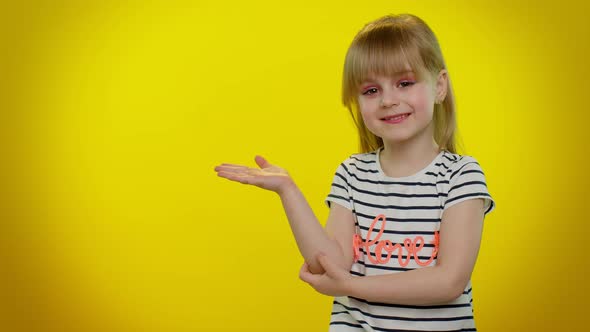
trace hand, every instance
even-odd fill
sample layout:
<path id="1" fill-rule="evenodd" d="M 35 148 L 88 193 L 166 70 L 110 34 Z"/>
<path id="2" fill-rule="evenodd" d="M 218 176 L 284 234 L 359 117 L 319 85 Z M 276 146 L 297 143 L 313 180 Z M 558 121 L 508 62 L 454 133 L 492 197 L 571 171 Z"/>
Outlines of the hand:
<path id="1" fill-rule="evenodd" d="M 318 292 L 330 296 L 342 296 L 349 295 L 350 283 L 353 278 L 347 270 L 331 261 L 325 254 L 318 254 L 318 261 L 325 271 L 323 274 L 314 274 L 310 272 L 307 263 L 304 262 L 299 274 L 300 279 L 308 283 Z"/>
<path id="2" fill-rule="evenodd" d="M 240 165 L 230 164 L 225 164 L 215 167 L 218 176 L 244 184 L 252 185 L 279 193 L 282 190 L 293 182 L 287 171 L 277 166 L 272 165 L 261 156 L 256 156 L 255 160 L 260 169 Z"/>

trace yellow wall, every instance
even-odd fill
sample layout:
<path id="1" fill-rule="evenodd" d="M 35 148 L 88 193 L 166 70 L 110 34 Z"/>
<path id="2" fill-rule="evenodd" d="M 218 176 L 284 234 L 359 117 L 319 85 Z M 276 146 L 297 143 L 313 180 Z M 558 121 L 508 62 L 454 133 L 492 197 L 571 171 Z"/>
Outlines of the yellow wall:
<path id="1" fill-rule="evenodd" d="M 470 1 L 372 1 L 229 2 L 225 1 L 16 1 L 0 5 L 3 50 L 1 60 L 2 203 L 0 230 L 0 331 L 327 331 L 331 299 L 317 294 L 296 277 L 301 261 L 276 195 L 217 178 L 212 167 L 222 162 L 252 164 L 256 153 L 290 170 L 322 221 L 328 214 L 323 202 L 337 165 L 357 148 L 356 134 L 346 111 L 340 104 L 340 81 L 344 54 L 353 36 L 365 23 L 388 13 L 411 12 L 423 18 L 439 36 L 457 98 L 459 126 L 466 153 L 475 156 L 483 167 L 498 208 L 487 217 L 481 252 L 473 277 L 476 321 L 480 331 L 581 331 L 587 313 L 588 231 L 588 115 L 587 103 L 589 86 L 587 6 L 569 1 L 523 4 L 505 0 L 477 4 Z"/>

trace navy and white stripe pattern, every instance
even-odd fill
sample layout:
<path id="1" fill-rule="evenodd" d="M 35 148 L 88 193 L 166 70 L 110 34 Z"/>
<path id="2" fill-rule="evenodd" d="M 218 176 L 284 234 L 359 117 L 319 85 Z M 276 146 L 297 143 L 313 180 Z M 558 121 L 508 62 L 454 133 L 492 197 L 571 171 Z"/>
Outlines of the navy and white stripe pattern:
<path id="1" fill-rule="evenodd" d="M 394 244 L 403 244 L 404 239 L 413 239 L 421 235 L 426 244 L 418 254 L 419 261 L 427 262 L 434 250 L 433 240 L 435 232 L 439 230 L 443 212 L 447 208 L 468 199 L 483 198 L 485 202 L 485 215 L 495 209 L 495 204 L 487 189 L 484 173 L 476 160 L 472 157 L 441 151 L 432 163 L 414 175 L 400 178 L 389 177 L 383 173 L 379 161 L 380 150 L 369 153 L 352 155 L 338 167 L 326 202 L 328 206 L 333 202 L 352 210 L 356 220 L 356 231 L 364 240 L 376 215 L 384 214 L 386 218 L 383 234 L 379 240 L 389 240 Z M 431 306 L 416 306 L 375 303 L 352 297 L 337 297 L 334 301 L 329 331 L 337 332 L 344 331 L 476 331 L 473 316 L 471 285 L 470 281 L 461 296 L 448 304 Z M 407 251 L 395 251 L 386 264 L 373 264 L 367 257 L 367 253 L 362 248 L 360 259 L 351 267 L 351 274 L 358 276 L 378 275 L 401 272 L 423 267 L 417 264 L 413 256 L 406 263 Z M 383 224 L 379 220 L 374 227 L 371 239 L 375 238 Z M 429 266 L 437 264 L 435 258 Z M 381 257 L 388 256 L 385 250 Z"/>

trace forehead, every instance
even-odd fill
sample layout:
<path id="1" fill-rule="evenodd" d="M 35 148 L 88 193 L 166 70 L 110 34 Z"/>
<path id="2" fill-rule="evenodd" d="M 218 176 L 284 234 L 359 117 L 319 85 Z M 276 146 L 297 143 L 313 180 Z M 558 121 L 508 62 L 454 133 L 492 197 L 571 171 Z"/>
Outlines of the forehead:
<path id="1" fill-rule="evenodd" d="M 366 52 L 357 55 L 358 57 L 351 74 L 355 78 L 352 80 L 359 84 L 368 80 L 373 80 L 377 78 L 396 78 L 405 75 L 411 75 L 416 79 L 424 79 L 427 75 L 427 71 L 418 54 L 414 54 L 413 50 L 408 50 L 399 49 L 395 50 L 388 50 L 388 52 Z"/>
<path id="2" fill-rule="evenodd" d="M 386 78 L 398 78 L 406 76 L 415 77 L 416 75 L 415 71 L 410 68 L 406 68 L 406 69 L 388 72 L 389 73 L 377 73 L 373 72 L 367 73 L 364 77 L 363 81 L 371 81 Z"/>

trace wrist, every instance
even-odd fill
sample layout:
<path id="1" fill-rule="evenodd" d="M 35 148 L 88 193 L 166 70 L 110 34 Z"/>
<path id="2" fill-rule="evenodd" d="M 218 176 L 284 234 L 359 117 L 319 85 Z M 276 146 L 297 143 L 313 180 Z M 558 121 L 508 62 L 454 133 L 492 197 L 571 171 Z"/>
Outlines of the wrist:
<path id="1" fill-rule="evenodd" d="M 357 295 L 358 291 L 358 287 L 360 282 L 363 277 L 355 276 L 352 275 L 345 281 L 344 286 L 344 292 L 346 296 L 358 297 Z"/>
<path id="2" fill-rule="evenodd" d="M 297 187 L 295 183 L 291 177 L 287 177 L 287 179 L 277 188 L 276 193 L 281 197 L 282 197 L 293 191 L 297 190 Z"/>

